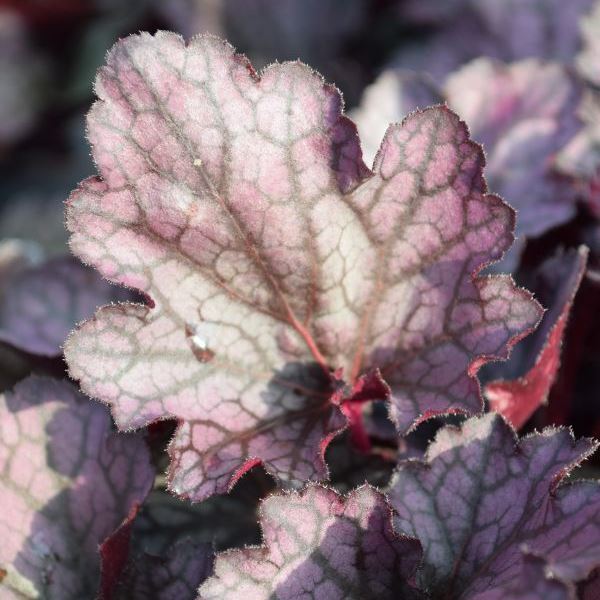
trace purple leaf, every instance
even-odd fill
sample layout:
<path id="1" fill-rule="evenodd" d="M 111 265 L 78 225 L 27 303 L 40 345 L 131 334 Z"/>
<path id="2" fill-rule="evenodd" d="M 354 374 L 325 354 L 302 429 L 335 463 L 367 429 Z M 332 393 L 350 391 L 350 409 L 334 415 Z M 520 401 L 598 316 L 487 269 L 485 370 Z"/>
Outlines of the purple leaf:
<path id="1" fill-rule="evenodd" d="M 109 415 L 102 406 L 85 399 L 67 382 L 31 376 L 0 398 L 0 540 L 0 567 L 8 572 L 0 584 L 0 596 L 23 594 L 27 597 L 59 598 L 64 600 L 94 597 L 98 587 L 100 570 L 98 546 L 145 497 L 153 483 L 153 472 L 148 451 L 141 437 L 131 434 L 112 433 Z"/>
<path id="2" fill-rule="evenodd" d="M 86 392 L 111 405 L 118 426 L 126 430 L 158 419 L 177 418 L 181 424 L 171 445 L 170 489 L 196 501 L 230 488 L 240 475 L 259 462 L 281 481 L 294 485 L 327 476 L 323 454 L 330 439 L 346 425 L 338 404 L 352 401 L 340 393 L 341 377 L 350 391 L 362 375 L 379 368 L 390 389 L 394 420 L 403 432 L 417 420 L 440 412 L 480 411 L 481 397 L 475 375 L 478 366 L 495 357 L 506 358 L 511 345 L 539 321 L 540 306 L 508 277 L 476 277 L 481 268 L 500 257 L 511 243 L 514 214 L 498 197 L 486 194 L 481 148 L 469 140 L 465 125 L 443 106 L 412 115 L 404 124 L 390 127 L 371 173 L 362 162 L 354 125 L 343 115 L 340 94 L 302 63 L 275 64 L 258 77 L 246 60 L 217 38 L 198 36 L 187 47 L 176 34 L 130 36 L 115 46 L 95 85 L 100 98 L 89 115 L 89 134 L 102 177 L 84 181 L 69 199 L 67 217 L 73 251 L 108 278 L 143 291 L 154 303 L 150 308 L 134 304 L 103 308 L 71 336 L 64 349 L 70 372 Z"/>
<path id="3" fill-rule="evenodd" d="M 442 97 L 467 123 L 474 139 L 482 143 L 487 155 L 487 174 L 490 188 L 518 210 L 517 236 L 538 236 L 553 227 L 569 220 L 575 213 L 575 189 L 571 182 L 558 177 L 551 167 L 554 156 L 580 128 L 574 113 L 580 97 L 578 87 L 562 66 L 530 60 L 508 65 L 480 58 L 448 78 Z M 398 121 L 405 117 L 404 108 L 414 108 L 418 96 L 413 92 L 415 77 L 409 78 L 402 71 L 383 74 L 364 98 L 363 107 L 357 114 L 359 132 L 368 141 L 364 151 L 369 158 L 377 150 L 371 141 L 386 129 L 388 119 Z M 498 267 L 507 270 L 513 270 L 518 260 L 516 248 Z M 379 117 L 380 106 L 392 107 Z M 422 78 L 416 77 L 419 86 L 426 85 Z"/>
<path id="4" fill-rule="evenodd" d="M 217 555 L 214 574 L 200 587 L 200 598 L 221 600 L 245 598 L 255 600 L 305 598 L 380 600 L 412 597 L 407 581 L 412 577 L 421 557 L 420 544 L 414 539 L 397 536 L 392 527 L 390 510 L 383 496 L 373 488 L 366 486 L 357 489 L 345 498 L 324 487 L 313 485 L 300 492 L 271 496 L 262 502 L 261 517 L 265 546 L 228 551 Z"/>
<path id="5" fill-rule="evenodd" d="M 0 296 L 0 341 L 6 342 L 19 349 L 35 354 L 53 356 L 60 354 L 62 345 L 72 328 L 80 321 L 91 316 L 97 307 L 115 301 L 133 299 L 131 292 L 111 285 L 101 279 L 95 272 L 74 259 L 65 257 L 53 259 L 42 265 L 17 271 L 8 279 L 1 282 L 2 288 Z"/>
<path id="6" fill-rule="evenodd" d="M 159 556 L 144 552 L 135 547 L 131 535 L 136 515 L 132 514 L 99 548 L 102 559 L 102 575 L 100 600 L 147 600 L 151 598 L 155 600 L 195 600 L 198 587 L 211 574 L 213 562 L 213 550 L 209 544 L 200 544 L 184 539 L 171 546 L 164 555 Z"/>
<path id="7" fill-rule="evenodd" d="M 501 0 L 408 0 L 407 11 L 426 20 L 448 18 L 444 27 L 424 43 L 402 49 L 394 61 L 396 66 L 427 72 L 440 82 L 450 73 L 473 59 L 483 56 L 510 62 L 530 58 L 559 61 L 568 64 L 572 62 L 580 47 L 579 21 L 591 7 L 594 0 Z"/>
<path id="8" fill-rule="evenodd" d="M 508 361 L 499 367 L 500 372 L 521 371 L 517 374 L 489 382 L 484 386 L 484 393 L 490 404 L 491 409 L 502 414 L 515 428 L 520 429 L 539 407 L 546 402 L 559 370 L 562 342 L 574 300 L 585 271 L 589 250 L 582 246 L 578 251 L 570 251 L 547 260 L 540 268 L 538 275 L 543 293 L 537 295 L 549 309 L 535 333 L 519 346 Z"/>
<path id="9" fill-rule="evenodd" d="M 590 14 L 581 19 L 580 23 L 581 35 L 583 42 L 581 51 L 576 58 L 576 64 L 579 72 L 587 81 L 596 86 L 600 85 L 600 2 L 595 2 Z"/>
<path id="10" fill-rule="evenodd" d="M 583 124 L 582 128 L 562 151 L 556 160 L 561 171 L 585 182 L 595 182 L 600 172 L 600 94 L 597 88 L 600 83 L 600 44 L 599 40 L 600 30 L 600 3 L 596 3 L 590 15 L 581 20 L 581 30 L 583 41 L 583 47 L 577 58 L 576 63 L 579 73 L 591 86 L 586 91 L 578 110 L 578 115 Z M 597 206 L 592 212 L 599 214 Z"/>
<path id="11" fill-rule="evenodd" d="M 470 600 L 572 600 L 574 596 L 573 586 L 548 577 L 545 568 L 545 560 L 530 554 L 524 553 L 520 572 L 516 577 L 500 587 L 474 596 L 470 596 Z"/>
<path id="12" fill-rule="evenodd" d="M 390 500 L 397 513 L 395 524 L 398 530 L 418 537 L 424 547 L 424 562 L 417 578 L 421 586 L 436 598 L 443 592 L 445 598 L 494 598 L 521 575 L 524 549 L 544 559 L 545 573 L 567 583 L 584 579 L 592 569 L 600 564 L 600 489 L 597 482 L 585 481 L 560 485 L 562 478 L 596 448 L 596 443 L 586 439 L 575 441 L 567 429 L 550 429 L 516 440 L 514 433 L 498 414 L 492 413 L 466 421 L 461 428 L 447 427 L 441 430 L 429 448 L 425 461 L 409 461 L 399 467 L 390 489 Z"/>

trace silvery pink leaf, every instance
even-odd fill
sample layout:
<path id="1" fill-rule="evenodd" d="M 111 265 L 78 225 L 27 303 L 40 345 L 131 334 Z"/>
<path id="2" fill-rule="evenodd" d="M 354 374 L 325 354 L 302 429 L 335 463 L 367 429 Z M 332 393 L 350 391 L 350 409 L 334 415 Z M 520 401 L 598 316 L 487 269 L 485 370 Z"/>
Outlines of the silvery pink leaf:
<path id="1" fill-rule="evenodd" d="M 109 414 L 102 406 L 82 397 L 68 382 L 36 377 L 32 377 L 17 385 L 14 390 L 0 397 L 0 524 L 0 567 L 7 572 L 0 585 L 0 596 L 36 597 L 65 600 L 93 597 L 98 589 L 100 571 L 98 545 L 117 528 L 133 507 L 143 501 L 153 482 L 154 476 L 148 451 L 142 438 L 133 434 L 118 434 L 112 431 Z"/>
<path id="2" fill-rule="evenodd" d="M 91 316 L 97 307 L 114 301 L 129 300 L 133 298 L 131 292 L 111 285 L 101 279 L 98 274 L 71 257 L 53 259 L 38 266 L 20 269 L 9 278 L 0 282 L 0 340 L 22 350 L 38 355 L 53 356 L 60 354 L 62 345 L 72 328 L 80 321 Z"/>
<path id="3" fill-rule="evenodd" d="M 574 300 L 585 271 L 589 250 L 582 246 L 578 251 L 572 250 L 549 259 L 541 266 L 538 275 L 539 285 L 534 288 L 540 301 L 549 308 L 536 332 L 519 346 L 508 361 L 499 367 L 499 371 L 513 374 L 487 383 L 484 388 L 484 394 L 490 404 L 491 409 L 501 414 L 517 429 L 521 428 L 538 408 L 546 402 L 560 366 L 562 341 Z"/>
<path id="4" fill-rule="evenodd" d="M 390 510 L 383 496 L 373 488 L 363 485 L 344 498 L 331 490 L 317 485 L 312 485 L 300 492 L 270 496 L 262 503 L 261 518 L 264 540 L 264 546 L 228 551 L 217 555 L 213 575 L 201 586 L 199 598 L 206 600 L 216 599 L 223 600 L 245 598 L 256 600 L 303 598 L 326 598 L 330 600 L 382 600 L 413 597 L 408 581 L 412 577 L 421 557 L 420 545 L 416 540 L 398 535 L 393 531 Z"/>
<path id="5" fill-rule="evenodd" d="M 111 405 L 118 427 L 128 430 L 158 419 L 177 418 L 181 422 L 171 446 L 170 489 L 195 501 L 227 490 L 249 468 L 261 461 L 269 473 L 292 485 L 327 476 L 322 454 L 330 440 L 347 423 L 338 405 L 351 401 L 339 388 L 352 390 L 362 375 L 379 368 L 391 391 L 392 414 L 401 432 L 432 413 L 481 410 L 481 394 L 474 374 L 479 366 L 494 357 L 506 358 L 510 347 L 538 322 L 540 306 L 508 277 L 477 277 L 479 270 L 502 255 L 511 243 L 514 214 L 498 197 L 486 194 L 481 148 L 469 140 L 465 124 L 443 106 L 412 115 L 405 123 L 389 128 L 371 173 L 362 162 L 355 126 L 342 114 L 340 93 L 301 63 L 275 64 L 259 75 L 229 45 L 213 37 L 199 36 L 186 45 L 174 34 L 132 36 L 116 44 L 95 84 L 99 99 L 88 118 L 90 138 L 101 176 L 84 181 L 69 199 L 67 217 L 73 251 L 109 279 L 143 291 L 153 304 L 105 307 L 73 333 L 64 348 L 70 371 L 87 393 Z"/>
<path id="6" fill-rule="evenodd" d="M 420 12 L 425 18 L 437 15 L 448 18 L 437 34 L 422 43 L 402 49 L 394 61 L 395 65 L 427 72 L 440 82 L 451 72 L 470 61 L 482 56 L 499 59 L 508 62 L 531 58 L 557 61 L 567 64 L 572 63 L 581 45 L 579 21 L 592 7 L 594 0 L 572 0 L 568 2 L 556 0 L 468 0 L 447 2 L 443 0 L 409 0 L 407 7 L 413 14 Z"/>
<path id="7" fill-rule="evenodd" d="M 389 491 L 390 502 L 397 512 L 396 529 L 417 537 L 424 546 L 424 562 L 416 580 L 435 598 L 443 593 L 445 598 L 488 598 L 511 585 L 522 574 L 524 550 L 544 559 L 545 574 L 564 582 L 583 580 L 600 562 L 600 489 L 598 482 L 582 481 L 567 484 L 560 482 L 569 472 L 596 448 L 596 443 L 587 439 L 575 441 L 568 429 L 550 429 L 518 439 L 510 427 L 498 414 L 491 413 L 466 421 L 461 428 L 447 427 L 441 430 L 428 450 L 425 461 L 407 461 L 399 467 Z"/>

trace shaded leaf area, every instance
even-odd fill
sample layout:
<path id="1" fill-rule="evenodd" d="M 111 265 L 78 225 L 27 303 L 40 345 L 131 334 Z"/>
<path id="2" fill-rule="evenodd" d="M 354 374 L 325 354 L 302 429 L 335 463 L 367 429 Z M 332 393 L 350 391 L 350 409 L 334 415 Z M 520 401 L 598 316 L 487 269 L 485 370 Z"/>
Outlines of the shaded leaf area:
<path id="1" fill-rule="evenodd" d="M 481 56 L 507 61 L 516 61 L 529 58 L 557 61 L 569 64 L 573 62 L 581 43 L 579 21 L 593 6 L 595 0 L 573 0 L 567 3 L 560 0 L 434 0 L 411 0 L 401 4 L 399 10 L 402 16 L 420 21 L 438 24 L 431 36 L 418 39 L 417 43 L 401 48 L 393 62 L 399 66 L 429 73 L 440 82 L 450 73 L 470 61 Z"/>
<path id="2" fill-rule="evenodd" d="M 596 481 L 580 481 L 569 484 L 561 482 L 569 472 L 596 448 L 596 444 L 588 439 L 575 441 L 567 429 L 549 429 L 517 440 L 510 426 L 498 415 L 491 413 L 482 417 L 469 419 L 460 428 L 448 427 L 440 430 L 428 450 L 425 461 L 411 461 L 401 464 L 389 489 L 390 502 L 397 513 L 395 524 L 397 529 L 420 538 L 424 552 L 424 561 L 417 577 L 420 586 L 434 597 L 455 598 L 477 598 L 502 597 L 506 590 L 518 588 L 518 581 L 528 567 L 524 560 L 524 550 L 542 559 L 544 574 L 568 584 L 585 579 L 600 561 L 600 490 Z"/>
<path id="3" fill-rule="evenodd" d="M 85 318 L 89 318 L 99 306 L 115 302 L 131 300 L 135 297 L 130 291 L 110 285 L 90 269 L 71 257 L 52 259 L 42 264 L 21 269 L 15 268 L 9 277 L 0 279 L 0 340 L 18 349 L 34 354 L 52 357 L 60 354 L 63 343 L 74 326 Z"/>
<path id="4" fill-rule="evenodd" d="M 484 393 L 490 404 L 491 409 L 501 414 L 517 429 L 521 428 L 541 405 L 546 403 L 551 390 L 560 368 L 563 339 L 570 315 L 573 303 L 585 271 L 589 251 L 585 246 L 578 249 L 567 251 L 547 260 L 541 265 L 537 273 L 537 282 L 531 286 L 536 293 L 536 297 L 549 308 L 536 332 L 516 348 L 509 361 L 496 365 L 489 365 L 488 374 L 492 373 L 493 380 L 485 384 Z"/>
<path id="5" fill-rule="evenodd" d="M 131 600 L 152 598 L 158 600 L 194 600 L 197 596 L 197 589 L 212 571 L 213 557 L 212 545 L 195 543 L 188 538 L 180 540 L 171 546 L 160 556 L 141 551 L 131 536 L 135 516 L 131 515 L 111 537 L 103 543 L 100 549 L 102 560 L 102 578 L 100 600 Z"/>
<path id="6" fill-rule="evenodd" d="M 259 600 L 291 598 L 366 599 L 411 598 L 415 592 L 408 584 L 421 558 L 420 544 L 414 539 L 397 536 L 392 527 L 390 510 L 383 496 L 370 487 L 363 486 L 344 498 L 331 490 L 317 485 L 309 485 L 304 491 L 270 496 L 261 504 L 261 521 L 265 546 L 231 551 L 217 555 L 214 574 L 200 587 L 200 598 L 207 600 L 213 598 L 225 599 L 243 596 Z"/>
<path id="7" fill-rule="evenodd" d="M 142 291 L 153 301 L 150 307 L 130 305 L 102 309 L 70 337 L 65 352 L 70 371 L 87 393 L 111 405 L 118 426 L 124 430 L 174 416 L 182 422 L 170 447 L 169 488 L 195 501 L 226 490 L 249 468 L 259 462 L 285 485 L 328 476 L 322 456 L 328 443 L 347 423 L 342 407 L 352 399 L 334 394 L 341 388 L 352 389 L 363 374 L 378 368 L 391 389 L 391 413 L 400 433 L 436 413 L 480 411 L 482 402 L 474 371 L 488 360 L 506 357 L 510 347 L 539 321 L 540 307 L 508 277 L 478 278 L 479 269 L 502 256 L 511 243 L 514 214 L 498 197 L 486 194 L 481 148 L 470 141 L 464 124 L 443 106 L 419 113 L 387 132 L 372 173 L 362 162 L 355 127 L 342 113 L 341 95 L 302 63 L 273 65 L 258 76 L 246 60 L 217 38 L 199 36 L 186 45 L 177 35 L 132 36 L 116 44 L 96 82 L 99 99 L 88 116 L 90 141 L 101 176 L 84 181 L 69 199 L 67 219 L 73 251 L 111 280 Z"/>
<path id="8" fill-rule="evenodd" d="M 0 518 L 0 567 L 7 573 L 0 583 L 1 597 L 42 597 L 51 600 L 76 600 L 94 596 L 98 589 L 100 570 L 98 545 L 116 529 L 135 506 L 142 502 L 152 486 L 154 475 L 143 438 L 134 434 L 118 434 L 112 431 L 109 415 L 103 407 L 83 398 L 69 382 L 31 376 L 0 398 L 0 504 L 3 508 Z"/>
<path id="9" fill-rule="evenodd" d="M 378 149 L 378 141 L 390 121 L 400 121 L 411 111 L 443 100 L 466 121 L 474 139 L 481 143 L 487 155 L 486 173 L 491 191 L 499 194 L 518 211 L 516 234 L 518 238 L 517 243 L 501 263 L 494 267 L 498 270 L 515 270 L 526 238 L 539 236 L 546 231 L 571 219 L 575 213 L 576 185 L 558 174 L 554 166 L 554 157 L 581 128 L 575 112 L 581 97 L 579 86 L 566 68 L 558 64 L 529 60 L 506 64 L 481 57 L 448 77 L 438 90 L 426 75 L 391 69 L 383 73 L 371 87 L 367 88 L 360 108 L 353 112 L 363 143 L 365 154 L 370 161 Z"/>

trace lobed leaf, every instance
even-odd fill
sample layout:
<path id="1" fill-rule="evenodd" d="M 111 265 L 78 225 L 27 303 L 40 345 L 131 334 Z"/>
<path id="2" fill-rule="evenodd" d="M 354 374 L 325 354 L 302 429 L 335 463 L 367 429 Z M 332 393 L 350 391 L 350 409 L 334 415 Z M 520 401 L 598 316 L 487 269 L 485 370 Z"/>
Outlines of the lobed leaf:
<path id="1" fill-rule="evenodd" d="M 527 348 L 518 349 L 508 361 L 501 366 L 508 372 L 515 369 L 521 371 L 518 376 L 504 378 L 491 381 L 484 386 L 484 394 L 490 404 L 492 410 L 501 414 L 517 429 L 521 428 L 541 405 L 546 403 L 560 367 L 562 343 L 574 300 L 585 271 L 589 250 L 584 246 L 575 251 L 573 250 L 549 259 L 542 264 L 539 271 L 540 287 L 545 288 L 546 293 L 539 296 L 550 308 L 544 316 L 539 328 L 528 340 Z"/>
<path id="2" fill-rule="evenodd" d="M 148 451 L 142 438 L 136 435 L 124 435 L 111 432 L 110 417 L 101 406 L 85 399 L 67 382 L 31 376 L 0 398 L 0 520 L 0 568 L 7 573 L 0 583 L 0 594 L 3 598 L 19 597 L 70 600 L 93 597 L 98 589 L 100 571 L 98 545 L 117 528 L 133 507 L 142 501 L 152 486 L 154 475 Z"/>
<path id="3" fill-rule="evenodd" d="M 250 467 L 260 462 L 279 480 L 293 485 L 327 476 L 322 454 L 331 438 L 346 425 L 338 405 L 350 402 L 339 386 L 352 389 L 361 376 L 378 368 L 391 389 L 392 413 L 400 431 L 406 431 L 415 421 L 440 412 L 481 410 L 481 398 L 474 372 L 491 358 L 505 358 L 511 345 L 537 323 L 540 307 L 508 277 L 477 278 L 479 269 L 500 257 L 512 241 L 513 213 L 498 197 L 486 194 L 481 148 L 469 140 L 465 125 L 443 106 L 418 113 L 388 130 L 371 173 L 362 162 L 355 126 L 343 115 L 340 93 L 301 63 L 275 64 L 259 75 L 228 44 L 207 35 L 194 38 L 187 47 L 177 35 L 161 33 L 127 37 L 114 47 L 95 84 L 99 98 L 88 118 L 90 139 L 101 176 L 84 181 L 69 199 L 67 217 L 73 251 L 109 279 L 142 291 L 152 302 L 151 308 L 132 304 L 104 308 L 72 334 L 64 349 L 70 372 L 86 392 L 110 404 L 120 429 L 139 427 L 156 419 L 175 418 L 181 422 L 171 446 L 170 489 L 195 501 L 226 490 Z"/>
<path id="4" fill-rule="evenodd" d="M 115 301 L 134 299 L 130 291 L 110 285 L 101 279 L 97 273 L 70 257 L 52 259 L 40 265 L 18 270 L 10 277 L 2 282 L 0 297 L 0 340 L 22 350 L 35 354 L 47 356 L 56 356 L 60 354 L 62 345 L 71 330 L 78 322 L 90 317 L 98 306 Z"/>
<path id="5" fill-rule="evenodd" d="M 390 509 L 382 495 L 368 485 L 358 488 L 345 498 L 331 490 L 317 485 L 312 485 L 300 492 L 274 495 L 264 500 L 261 508 L 264 546 L 227 551 L 216 556 L 214 575 L 201 586 L 199 598 L 204 600 L 250 598 L 254 600 L 301 598 L 325 598 L 331 600 L 411 598 L 414 591 L 407 583 L 412 576 L 421 558 L 420 545 L 416 540 L 396 535 L 392 527 Z"/>
<path id="6" fill-rule="evenodd" d="M 467 122 L 473 138 L 483 144 L 488 160 L 487 176 L 491 190 L 499 194 L 518 211 L 516 235 L 522 237 L 535 237 L 568 220 L 575 214 L 575 188 L 570 181 L 559 177 L 553 169 L 553 158 L 581 128 L 575 114 L 580 98 L 579 88 L 565 68 L 559 65 L 530 60 L 506 64 L 483 58 L 472 62 L 448 78 L 443 89 L 436 93 Z M 365 95 L 361 109 L 355 113 L 362 138 L 367 141 L 365 152 L 368 157 L 374 156 L 377 148 L 372 142 L 386 129 L 388 120 L 400 121 L 405 115 L 405 110 L 424 106 L 435 99 L 435 93 L 428 79 L 422 75 L 411 75 L 401 69 L 384 73 Z M 514 248 L 499 266 L 504 270 L 515 270 L 524 239 Z M 419 93 L 423 88 L 429 91 L 430 100 L 424 92 Z M 381 107 L 392 107 L 381 113 Z"/>
<path id="7" fill-rule="evenodd" d="M 395 524 L 398 530 L 417 537 L 424 546 L 424 562 L 417 578 L 421 586 L 433 596 L 442 595 L 446 598 L 504 598 L 501 592 L 514 585 L 525 567 L 523 563 L 524 550 L 544 559 L 544 573 L 566 583 L 584 579 L 600 562 L 600 489 L 597 482 L 583 481 L 561 485 L 561 479 L 596 448 L 596 443 L 586 439 L 575 441 L 567 429 L 550 429 L 516 440 L 512 430 L 498 414 L 490 413 L 482 417 L 469 419 L 460 428 L 448 427 L 441 429 L 428 451 L 425 461 L 410 461 L 400 465 L 389 491 L 390 502 L 397 513 Z"/>

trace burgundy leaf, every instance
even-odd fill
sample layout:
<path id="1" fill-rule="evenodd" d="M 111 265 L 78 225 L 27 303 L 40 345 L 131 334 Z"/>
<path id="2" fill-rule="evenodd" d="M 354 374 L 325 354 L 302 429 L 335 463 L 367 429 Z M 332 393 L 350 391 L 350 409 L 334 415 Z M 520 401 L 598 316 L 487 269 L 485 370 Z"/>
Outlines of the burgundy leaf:
<path id="1" fill-rule="evenodd" d="M 448 78 L 444 91 L 446 101 L 467 123 L 474 139 L 482 143 L 487 155 L 487 172 L 490 188 L 518 210 L 517 236 L 538 236 L 553 227 L 570 219 L 575 213 L 575 189 L 571 182 L 561 179 L 552 171 L 552 161 L 555 155 L 580 128 L 574 113 L 580 98 L 578 87 L 562 66 L 530 60 L 507 65 L 487 59 L 481 59 L 473 62 Z M 405 105 L 412 109 L 411 100 L 420 98 L 411 90 L 417 85 L 401 72 L 384 73 L 364 98 L 362 110 L 357 113 L 359 131 L 367 143 L 365 150 L 367 157 L 374 155 L 376 148 L 372 142 L 386 129 L 388 120 L 399 121 L 405 116 Z M 513 270 L 518 260 L 517 248 L 499 265 L 506 270 Z M 380 116 L 380 106 L 392 107 Z"/>
<path id="2" fill-rule="evenodd" d="M 541 300 L 549 306 L 549 310 L 544 316 L 539 328 L 528 340 L 527 355 L 517 350 L 506 364 L 506 370 L 510 371 L 514 362 L 522 372 L 518 378 L 494 380 L 485 385 L 484 394 L 490 404 L 491 409 L 501 414 L 517 429 L 521 428 L 539 407 L 547 401 L 548 396 L 559 370 L 562 342 L 574 299 L 585 271 L 589 250 L 582 246 L 578 251 L 571 251 L 547 260 L 540 269 L 540 277 L 545 288 L 552 291 L 549 303 L 542 295 Z"/>
<path id="3" fill-rule="evenodd" d="M 112 432 L 109 415 L 103 407 L 84 398 L 67 382 L 33 376 L 16 386 L 13 392 L 0 396 L 0 515 L 0 567 L 8 572 L 0 584 L 0 596 L 39 597 L 66 600 L 93 597 L 98 589 L 100 571 L 98 546 L 145 497 L 153 483 L 153 472 L 148 451 L 140 436 Z"/>
<path id="4" fill-rule="evenodd" d="M 456 598 L 495 598 L 518 578 L 523 568 L 523 550 L 544 558 L 545 573 L 567 583 L 583 579 L 600 563 L 600 488 L 597 482 L 585 481 L 559 485 L 569 471 L 596 448 L 596 444 L 587 438 L 576 442 L 567 429 L 550 429 L 517 440 L 510 426 L 498 415 L 491 413 L 466 421 L 461 428 L 447 427 L 441 430 L 428 450 L 425 461 L 408 461 L 399 467 L 390 489 L 390 500 L 397 513 L 395 523 L 398 530 L 418 537 L 424 547 L 424 562 L 417 579 L 433 597 Z"/>
<path id="5" fill-rule="evenodd" d="M 2 289 L 0 295 L 0 340 L 31 353 L 48 356 L 60 355 L 62 345 L 72 328 L 80 321 L 91 316 L 97 307 L 114 301 L 132 300 L 132 292 L 110 285 L 101 279 L 98 274 L 74 259 L 65 257 L 51 260 L 39 266 L 21 270 L 2 283 Z"/>
<path id="6" fill-rule="evenodd" d="M 354 125 L 343 115 L 340 94 L 301 63 L 275 64 L 258 77 L 245 59 L 216 37 L 198 36 L 187 46 L 174 34 L 131 36 L 115 45 L 95 85 L 101 100 L 94 105 L 88 120 L 92 149 L 102 177 L 85 180 L 69 199 L 67 217 L 73 251 L 109 279 L 143 291 L 153 302 L 151 308 L 133 304 L 103 308 L 71 336 L 64 349 L 71 374 L 87 393 L 111 405 L 119 428 L 139 427 L 156 419 L 177 418 L 181 423 L 171 445 L 170 489 L 195 501 L 228 489 L 247 469 L 260 462 L 281 481 L 295 484 L 327 476 L 322 456 L 330 439 L 346 425 L 338 405 L 341 376 L 351 390 L 362 375 L 378 368 L 391 389 L 393 417 L 403 432 L 416 421 L 437 413 L 481 410 L 481 396 L 475 376 L 478 366 L 495 357 L 506 358 L 511 345 L 539 321 L 540 306 L 508 277 L 476 277 L 481 268 L 500 257 L 512 241 L 513 213 L 498 197 L 486 194 L 481 148 L 469 140 L 465 125 L 443 106 L 412 115 L 404 124 L 390 127 L 371 173 L 363 164 Z"/>
<path id="7" fill-rule="evenodd" d="M 392 527 L 390 510 L 383 496 L 373 488 L 364 485 L 345 498 L 324 487 L 312 485 L 302 491 L 271 496 L 262 502 L 261 514 L 265 546 L 228 551 L 217 555 L 214 575 L 200 587 L 200 598 L 204 600 L 217 599 L 280 600 L 296 598 L 326 598 L 330 600 L 381 600 L 412 597 L 407 581 L 412 577 L 421 557 L 420 545 L 415 539 L 397 536 Z"/>

